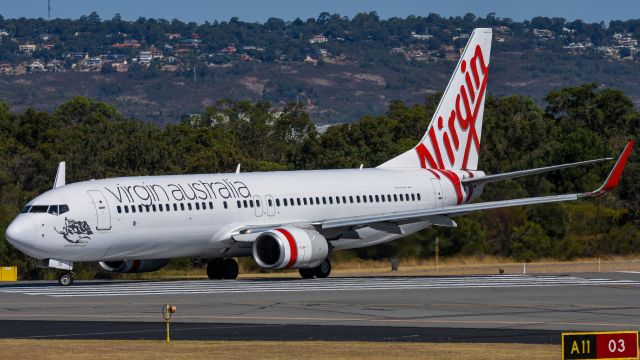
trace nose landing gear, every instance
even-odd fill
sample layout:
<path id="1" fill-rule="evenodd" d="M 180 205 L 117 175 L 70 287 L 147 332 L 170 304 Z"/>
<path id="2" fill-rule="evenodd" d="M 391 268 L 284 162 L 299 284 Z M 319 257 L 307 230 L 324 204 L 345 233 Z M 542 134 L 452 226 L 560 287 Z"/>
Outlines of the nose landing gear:
<path id="1" fill-rule="evenodd" d="M 74 277 L 75 273 L 71 272 L 64 272 L 58 276 L 58 283 L 62 286 L 69 286 L 73 284 Z"/>

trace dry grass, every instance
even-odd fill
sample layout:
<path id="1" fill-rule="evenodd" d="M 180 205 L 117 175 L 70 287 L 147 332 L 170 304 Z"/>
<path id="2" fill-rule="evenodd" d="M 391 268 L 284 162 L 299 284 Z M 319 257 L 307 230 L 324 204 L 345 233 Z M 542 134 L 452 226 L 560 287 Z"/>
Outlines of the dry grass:
<path id="1" fill-rule="evenodd" d="M 340 260 L 333 263 L 332 277 L 349 276 L 405 276 L 466 275 L 499 274 L 499 269 L 503 269 L 505 274 L 522 274 L 525 270 L 525 264 L 516 262 L 510 259 L 487 256 L 481 257 L 457 257 L 441 259 L 437 268 L 433 259 L 424 260 L 416 259 L 400 259 L 398 271 L 392 273 L 390 261 L 364 260 Z M 526 274 L 533 274 L 579 272 L 636 271 L 640 271 L 640 258 L 630 257 L 615 257 L 603 259 L 580 259 L 572 261 L 557 261 L 551 260 L 526 263 Z M 140 274 L 128 274 L 118 275 L 117 278 L 142 279 L 189 279 L 206 278 L 206 268 L 198 269 L 191 268 L 183 269 L 165 269 L 156 272 Z M 240 278 L 272 277 L 286 277 L 299 278 L 298 270 L 293 270 L 262 272 L 255 272 L 241 266 L 240 273 Z"/>
<path id="2" fill-rule="evenodd" d="M 13 359 L 63 359 L 67 360 L 80 359 L 156 359 L 163 358 L 195 360 L 200 359 L 301 359 L 309 360 L 322 359 L 367 359 L 515 359 L 550 359 L 559 357 L 560 345 L 500 344 L 407 343 L 349 342 L 300 341 L 296 342 L 236 341 L 175 341 L 168 344 L 158 341 L 84 340 L 25 340 L 3 339 L 0 343 L 0 358 L 8 360 Z"/>

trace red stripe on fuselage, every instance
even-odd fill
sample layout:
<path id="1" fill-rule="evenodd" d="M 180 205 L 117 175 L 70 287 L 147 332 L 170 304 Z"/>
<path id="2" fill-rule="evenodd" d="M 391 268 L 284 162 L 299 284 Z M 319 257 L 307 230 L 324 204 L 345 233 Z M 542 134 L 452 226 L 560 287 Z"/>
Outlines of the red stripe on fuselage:
<path id="1" fill-rule="evenodd" d="M 274 229 L 283 234 L 287 240 L 289 245 L 290 251 L 290 258 L 285 268 L 288 268 L 295 264 L 297 260 L 297 244 L 294 237 L 293 236 L 288 230 L 281 228 Z"/>
<path id="2" fill-rule="evenodd" d="M 446 178 L 450 180 L 453 185 L 457 198 L 457 204 L 462 204 L 463 198 L 463 193 L 460 178 L 453 172 L 449 170 L 439 169 L 435 169 L 435 171 L 442 173 Z"/>

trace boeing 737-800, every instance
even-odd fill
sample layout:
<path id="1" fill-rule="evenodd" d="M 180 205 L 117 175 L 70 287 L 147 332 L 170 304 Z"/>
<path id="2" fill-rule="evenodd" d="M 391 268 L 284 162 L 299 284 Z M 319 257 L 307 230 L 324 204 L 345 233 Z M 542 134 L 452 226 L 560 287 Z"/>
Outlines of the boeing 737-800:
<path id="1" fill-rule="evenodd" d="M 431 226 L 456 227 L 453 217 L 478 210 L 575 200 L 608 192 L 616 187 L 632 147 L 632 141 L 627 145 L 602 187 L 591 192 L 478 203 L 470 203 L 479 197 L 487 183 L 606 160 L 600 159 L 486 176 L 478 164 L 492 33 L 491 29 L 478 28 L 473 32 L 424 136 L 414 148 L 374 168 L 306 171 L 290 171 L 109 178 L 65 184 L 65 163 L 60 164 L 53 188 L 30 201 L 6 230 L 6 239 L 19 250 L 48 266 L 62 270 L 58 281 L 63 285 L 71 284 L 74 262 L 98 262 L 104 270 L 120 273 L 153 271 L 165 266 L 170 258 L 193 257 L 208 259 L 207 273 L 210 279 L 235 279 L 239 273 L 235 257 L 252 256 L 260 267 L 267 269 L 298 268 L 303 278 L 327 277 L 332 269 L 327 255 L 336 250 L 365 247 L 398 239 Z"/>

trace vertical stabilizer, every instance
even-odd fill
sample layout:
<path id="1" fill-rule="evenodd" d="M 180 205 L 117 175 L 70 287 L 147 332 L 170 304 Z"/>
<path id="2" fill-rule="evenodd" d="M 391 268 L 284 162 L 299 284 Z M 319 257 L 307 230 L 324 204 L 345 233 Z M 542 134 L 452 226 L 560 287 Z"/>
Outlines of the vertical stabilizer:
<path id="1" fill-rule="evenodd" d="M 486 90 L 492 37 L 492 28 L 476 28 L 472 34 L 435 112 L 427 131 L 420 142 L 412 149 L 382 164 L 378 168 L 413 168 L 418 167 L 436 169 L 454 169 L 477 170 Z"/>

